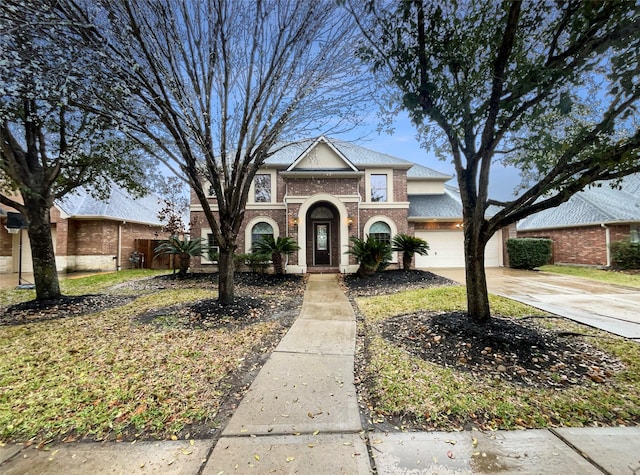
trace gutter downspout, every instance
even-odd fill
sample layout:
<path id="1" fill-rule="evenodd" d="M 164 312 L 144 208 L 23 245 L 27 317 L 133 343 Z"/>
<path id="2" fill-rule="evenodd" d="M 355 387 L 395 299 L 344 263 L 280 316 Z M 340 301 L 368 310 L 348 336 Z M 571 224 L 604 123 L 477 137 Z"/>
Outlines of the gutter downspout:
<path id="1" fill-rule="evenodd" d="M 611 267 L 611 257 L 610 244 L 611 242 L 610 229 L 605 223 L 601 223 L 601 227 L 606 230 L 605 231 L 605 235 L 606 253 L 606 265 L 608 268 Z"/>
<path id="2" fill-rule="evenodd" d="M 127 224 L 124 220 L 123 222 L 118 224 L 118 234 L 117 243 L 116 266 L 116 271 L 121 271 L 121 265 L 122 243 L 122 226 Z"/>

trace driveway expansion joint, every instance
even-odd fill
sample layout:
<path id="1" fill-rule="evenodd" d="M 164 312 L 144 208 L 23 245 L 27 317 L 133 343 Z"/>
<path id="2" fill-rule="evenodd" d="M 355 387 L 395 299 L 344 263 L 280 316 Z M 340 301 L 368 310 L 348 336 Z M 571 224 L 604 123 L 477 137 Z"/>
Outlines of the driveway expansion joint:
<path id="1" fill-rule="evenodd" d="M 609 475 L 614 475 L 602 467 L 585 453 L 585 452 L 581 450 L 565 437 L 564 437 L 557 431 L 553 428 L 549 428 L 548 431 L 558 438 L 564 444 L 570 448 L 574 451 L 581 457 L 592 465 L 604 474 Z"/>

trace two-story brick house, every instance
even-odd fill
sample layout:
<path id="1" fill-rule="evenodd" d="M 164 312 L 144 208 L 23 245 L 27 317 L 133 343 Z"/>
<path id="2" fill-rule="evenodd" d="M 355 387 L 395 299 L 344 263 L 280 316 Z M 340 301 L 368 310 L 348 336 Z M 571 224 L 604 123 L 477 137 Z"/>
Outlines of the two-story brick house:
<path id="1" fill-rule="evenodd" d="M 289 236 L 297 241 L 302 249 L 289 257 L 286 269 L 287 273 L 328 272 L 352 273 L 359 267 L 347 253 L 351 236 L 364 237 L 371 235 L 389 242 L 397 233 L 406 233 L 426 239 L 430 246 L 429 256 L 416 256 L 415 267 L 464 267 L 462 211 L 458 191 L 444 184 L 453 177 L 411 162 L 347 142 L 321 137 L 294 143 L 281 149 L 269 158 L 257 173 L 250 190 L 243 226 L 238 242 L 239 252 L 249 252 L 253 243 L 263 235 Z M 211 240 L 212 235 L 197 199 L 192 192 L 191 217 L 196 223 L 191 234 Z M 500 232 L 487 246 L 487 266 L 502 266 L 503 254 L 502 236 Z M 214 264 L 204 257 L 194 266 L 203 268 Z M 211 195 L 211 202 L 215 212 L 215 198 Z M 398 256 L 394 254 L 394 262 L 398 263 Z"/>

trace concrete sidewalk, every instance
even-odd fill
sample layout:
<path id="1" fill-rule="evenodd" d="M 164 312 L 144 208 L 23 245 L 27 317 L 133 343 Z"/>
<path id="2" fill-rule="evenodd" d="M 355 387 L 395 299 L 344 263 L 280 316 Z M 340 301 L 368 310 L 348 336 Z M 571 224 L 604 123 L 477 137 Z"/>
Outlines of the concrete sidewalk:
<path id="1" fill-rule="evenodd" d="M 595 428 L 482 432 L 435 432 L 391 433 L 363 431 L 354 383 L 354 359 L 356 328 L 355 316 L 346 296 L 340 289 L 335 275 L 310 275 L 301 314 L 259 373 L 216 444 L 211 440 L 122 443 L 78 443 L 55 446 L 45 451 L 14 445 L 0 446 L 0 474 L 99 474 L 103 473 L 144 474 L 244 474 L 290 473 L 313 474 L 391 474 L 554 473 L 573 474 L 596 473 L 625 474 L 640 473 L 640 427 Z"/>

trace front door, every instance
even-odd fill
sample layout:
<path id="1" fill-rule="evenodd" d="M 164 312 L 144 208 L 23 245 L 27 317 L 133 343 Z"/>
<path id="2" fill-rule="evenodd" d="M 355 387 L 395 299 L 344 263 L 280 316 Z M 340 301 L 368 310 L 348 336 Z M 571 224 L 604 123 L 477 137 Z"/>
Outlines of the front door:
<path id="1" fill-rule="evenodd" d="M 325 265 L 330 265 L 330 223 L 314 223 L 314 265 L 320 266 Z"/>

